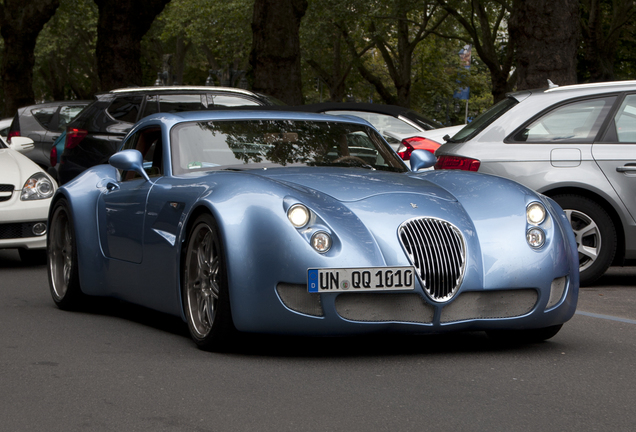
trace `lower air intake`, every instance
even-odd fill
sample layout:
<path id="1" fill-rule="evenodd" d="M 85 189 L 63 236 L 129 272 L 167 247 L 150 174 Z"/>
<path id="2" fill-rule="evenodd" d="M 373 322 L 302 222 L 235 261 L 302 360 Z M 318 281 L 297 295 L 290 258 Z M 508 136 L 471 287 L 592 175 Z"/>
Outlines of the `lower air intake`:
<path id="1" fill-rule="evenodd" d="M 434 308 L 425 302 L 419 294 L 385 293 L 342 293 L 336 299 L 335 304 L 337 312 L 343 318 L 354 321 L 373 322 L 398 322 L 421 323 L 432 323 L 434 316 Z"/>
<path id="2" fill-rule="evenodd" d="M 307 285 L 279 283 L 276 289 L 280 299 L 286 307 L 294 311 L 313 316 L 320 317 L 324 315 L 319 293 L 308 293 Z"/>

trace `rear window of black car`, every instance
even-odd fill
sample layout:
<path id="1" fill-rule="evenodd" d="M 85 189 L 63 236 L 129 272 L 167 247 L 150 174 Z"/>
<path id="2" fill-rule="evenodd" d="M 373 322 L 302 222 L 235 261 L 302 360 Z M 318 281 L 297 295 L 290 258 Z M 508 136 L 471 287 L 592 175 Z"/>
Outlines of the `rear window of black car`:
<path id="1" fill-rule="evenodd" d="M 136 123 L 142 100 L 142 96 L 125 96 L 117 97 L 111 104 L 107 110 L 109 115 L 115 119 L 120 121 L 132 123 Z"/>

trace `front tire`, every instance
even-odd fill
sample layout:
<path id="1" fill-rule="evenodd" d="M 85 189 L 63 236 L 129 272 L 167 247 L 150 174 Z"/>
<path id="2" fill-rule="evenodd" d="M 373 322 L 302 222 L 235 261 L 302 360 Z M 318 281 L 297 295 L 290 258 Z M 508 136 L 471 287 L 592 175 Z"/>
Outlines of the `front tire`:
<path id="1" fill-rule="evenodd" d="M 588 286 L 604 274 L 611 264 L 615 256 L 617 245 L 616 231 L 613 221 L 605 210 L 593 200 L 579 195 L 559 195 L 552 197 L 563 209 L 571 225 L 575 235 L 579 258 L 580 286 Z"/>
<path id="2" fill-rule="evenodd" d="M 51 294 L 54 302 L 60 309 L 67 310 L 79 309 L 85 299 L 80 287 L 78 271 L 78 262 L 74 224 L 68 204 L 65 199 L 61 199 L 55 203 L 52 213 L 47 240 L 48 262 L 48 275 Z"/>
<path id="3" fill-rule="evenodd" d="M 201 214 L 195 221 L 190 229 L 184 251 L 182 281 L 182 292 L 186 318 L 191 337 L 200 349 L 211 351 L 219 351 L 227 349 L 235 333 L 235 329 L 232 321 L 225 259 L 223 247 L 216 222 L 210 214 Z"/>

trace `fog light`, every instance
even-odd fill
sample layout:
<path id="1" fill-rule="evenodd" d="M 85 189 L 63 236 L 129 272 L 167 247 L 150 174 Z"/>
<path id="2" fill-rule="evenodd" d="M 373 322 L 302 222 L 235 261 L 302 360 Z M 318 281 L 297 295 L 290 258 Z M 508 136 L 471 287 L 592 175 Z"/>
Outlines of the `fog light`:
<path id="1" fill-rule="evenodd" d="M 289 208 L 288 213 L 287 211 L 288 218 L 294 227 L 301 228 L 305 226 L 309 221 L 309 216 L 310 214 L 308 209 L 304 205 L 300 204 L 295 204 Z"/>
<path id="2" fill-rule="evenodd" d="M 527 241 L 530 246 L 534 248 L 539 248 L 543 246 L 545 242 L 545 235 L 543 231 L 539 228 L 535 228 L 528 229 L 527 234 Z"/>
<path id="3" fill-rule="evenodd" d="M 33 234 L 37 236 L 41 236 L 45 234 L 46 234 L 47 227 L 46 223 L 40 222 L 33 225 L 32 230 Z"/>
<path id="4" fill-rule="evenodd" d="M 312 236 L 311 240 L 311 244 L 317 252 L 321 253 L 325 253 L 330 249 L 331 245 L 331 239 L 329 235 L 325 232 L 317 232 Z"/>

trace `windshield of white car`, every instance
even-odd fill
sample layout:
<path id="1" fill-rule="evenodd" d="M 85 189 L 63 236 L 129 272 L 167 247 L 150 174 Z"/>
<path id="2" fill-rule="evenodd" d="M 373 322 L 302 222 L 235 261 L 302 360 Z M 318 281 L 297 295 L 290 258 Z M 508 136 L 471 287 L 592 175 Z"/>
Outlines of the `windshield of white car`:
<path id="1" fill-rule="evenodd" d="M 446 141 L 450 143 L 463 143 L 473 138 L 514 106 L 519 103 L 516 99 L 509 97 L 494 105 L 490 108 L 478 116 L 471 122 L 461 129 L 456 134 Z"/>
<path id="2" fill-rule="evenodd" d="M 364 125 L 327 121 L 285 120 L 271 120 L 232 120 L 180 123 L 171 130 L 171 146 L 173 173 L 177 175 L 198 170 L 233 170 L 256 169 L 293 166 L 310 166 L 349 167 L 399 172 L 408 172 L 407 167 L 375 130 Z"/>

